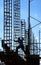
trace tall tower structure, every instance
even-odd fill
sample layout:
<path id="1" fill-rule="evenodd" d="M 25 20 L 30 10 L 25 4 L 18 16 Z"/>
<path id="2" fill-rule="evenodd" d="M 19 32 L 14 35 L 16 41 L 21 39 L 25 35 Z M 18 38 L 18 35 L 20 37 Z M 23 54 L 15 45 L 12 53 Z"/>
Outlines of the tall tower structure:
<path id="1" fill-rule="evenodd" d="M 12 46 L 12 0 L 4 0 L 4 43 L 8 45 L 6 46 L 10 46 L 10 50 Z"/>
<path id="2" fill-rule="evenodd" d="M 23 43 L 25 47 L 26 45 L 26 24 L 25 19 L 21 19 L 21 38 L 22 36 L 24 38 Z"/>
<path id="3" fill-rule="evenodd" d="M 22 36 L 21 35 L 21 30 L 20 25 L 21 27 L 20 16 L 20 0 L 14 0 L 14 35 L 13 38 L 14 36 L 14 40 L 19 38 L 18 37 Z M 14 51 L 16 47 L 17 47 L 18 43 L 19 42 L 14 42 L 13 47 L 14 45 Z"/>

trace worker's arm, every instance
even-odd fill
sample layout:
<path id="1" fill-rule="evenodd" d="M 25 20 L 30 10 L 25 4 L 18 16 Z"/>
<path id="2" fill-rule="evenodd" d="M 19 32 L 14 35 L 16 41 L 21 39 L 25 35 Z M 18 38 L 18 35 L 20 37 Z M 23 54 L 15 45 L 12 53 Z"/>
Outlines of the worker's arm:
<path id="1" fill-rule="evenodd" d="M 14 40 L 14 42 L 18 42 L 18 40 Z"/>

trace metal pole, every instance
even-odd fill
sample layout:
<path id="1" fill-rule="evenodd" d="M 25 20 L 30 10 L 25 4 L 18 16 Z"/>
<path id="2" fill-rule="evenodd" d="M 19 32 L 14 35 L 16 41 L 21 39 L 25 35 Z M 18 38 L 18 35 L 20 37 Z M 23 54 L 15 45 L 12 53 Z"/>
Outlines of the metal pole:
<path id="1" fill-rule="evenodd" d="M 33 55 L 35 50 L 34 47 L 34 33 L 33 35 Z"/>
<path id="2" fill-rule="evenodd" d="M 30 0 L 28 0 L 28 48 L 30 52 Z"/>
<path id="3" fill-rule="evenodd" d="M 39 56 L 40 54 L 40 29 L 39 31 Z"/>
<path id="4" fill-rule="evenodd" d="M 30 0 L 28 0 L 28 30 L 30 27 Z"/>
<path id="5" fill-rule="evenodd" d="M 36 50 L 38 54 L 38 49 L 37 46 L 38 48 L 37 42 L 37 38 L 36 41 Z"/>

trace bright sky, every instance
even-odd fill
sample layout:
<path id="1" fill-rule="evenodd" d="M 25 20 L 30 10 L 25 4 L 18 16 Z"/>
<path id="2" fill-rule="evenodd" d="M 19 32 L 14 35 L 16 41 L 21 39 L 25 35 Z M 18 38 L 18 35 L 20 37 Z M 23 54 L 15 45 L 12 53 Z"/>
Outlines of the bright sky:
<path id="1" fill-rule="evenodd" d="M 30 9 L 30 15 L 37 19 L 41 21 L 41 0 L 31 0 L 30 6 L 31 4 Z M 28 15 L 28 2 L 27 1 L 29 0 L 21 0 L 21 17 L 23 20 L 24 18 L 26 22 L 26 26 L 27 28 Z M 3 18 L 4 14 L 3 16 L 4 12 L 4 5 L 3 1 L 5 0 L 0 0 L 0 38 L 3 38 L 3 29 L 4 17 Z M 39 34 L 38 36 L 39 28 L 41 31 L 41 24 L 36 27 L 32 29 L 34 33 L 36 38 L 38 39 Z M 32 19 L 31 19 L 30 23 L 31 21 L 31 26 L 33 26 L 38 23 L 38 22 Z"/>
<path id="2" fill-rule="evenodd" d="M 41 21 L 41 0 L 31 0 L 30 6 L 31 4 L 30 9 L 30 15 L 35 18 Z M 21 9 L 21 13 L 22 11 L 21 17 L 25 19 L 26 20 L 26 24 L 27 22 L 28 13 L 27 15 L 28 12 L 28 4 L 27 0 L 22 0 L 22 2 L 21 7 L 22 5 Z M 40 25 L 34 28 L 33 27 L 33 32 L 34 32 L 36 37 L 38 37 L 38 32 L 40 28 L 41 31 L 41 23 Z M 31 19 L 30 23 L 31 21 L 31 23 L 32 28 L 35 24 L 40 23 L 32 19 Z M 26 25 L 27 28 L 27 24 Z M 37 34 L 36 35 L 36 33 L 37 33 Z"/>

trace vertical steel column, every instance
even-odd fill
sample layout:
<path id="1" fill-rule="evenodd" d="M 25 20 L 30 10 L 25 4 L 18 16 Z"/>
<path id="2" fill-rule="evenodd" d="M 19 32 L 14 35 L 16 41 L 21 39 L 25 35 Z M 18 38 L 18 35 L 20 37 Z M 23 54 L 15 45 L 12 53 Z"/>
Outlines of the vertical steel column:
<path id="1" fill-rule="evenodd" d="M 38 49 L 37 40 L 36 38 L 36 50 L 38 54 Z"/>
<path id="2" fill-rule="evenodd" d="M 31 43 L 30 36 L 30 0 L 28 0 L 28 47 L 30 52 L 30 41 Z"/>
<path id="3" fill-rule="evenodd" d="M 40 54 L 40 29 L 39 31 L 39 56 Z"/>
<path id="4" fill-rule="evenodd" d="M 33 36 L 33 55 L 34 53 L 34 49 L 35 51 L 34 46 L 34 33 Z"/>

